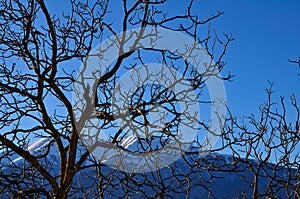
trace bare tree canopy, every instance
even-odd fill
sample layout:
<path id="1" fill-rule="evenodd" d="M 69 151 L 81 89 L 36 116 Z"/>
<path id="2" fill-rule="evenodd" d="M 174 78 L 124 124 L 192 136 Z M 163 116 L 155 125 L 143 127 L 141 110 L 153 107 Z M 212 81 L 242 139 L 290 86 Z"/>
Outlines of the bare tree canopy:
<path id="1" fill-rule="evenodd" d="M 171 13 L 167 6 L 173 3 L 165 0 L 81 1 L 69 0 L 63 12 L 51 9 L 50 2 L 42 0 L 0 0 L 0 196 L 18 198 L 166 198 L 191 197 L 218 198 L 220 194 L 215 186 L 223 176 L 234 175 L 241 184 L 233 195 L 240 197 L 276 197 L 299 198 L 300 175 L 299 156 L 295 147 L 299 145 L 299 110 L 295 97 L 290 98 L 298 116 L 292 125 L 286 120 L 284 99 L 281 100 L 282 110 L 273 109 L 272 90 L 268 90 L 268 101 L 261 109 L 261 118 L 250 117 L 248 121 L 250 127 L 236 119 L 230 111 L 226 119 L 221 110 L 226 105 L 223 99 L 216 100 L 218 96 L 208 100 L 204 96 L 206 91 L 222 94 L 224 88 L 214 82 L 231 81 L 231 73 L 224 77 L 220 75 L 226 65 L 223 59 L 233 38 L 231 34 L 218 35 L 211 27 L 215 18 L 222 16 L 222 12 L 213 13 L 204 19 L 192 11 L 197 1 L 189 0 L 181 11 Z M 205 121 L 198 118 L 200 104 L 209 104 L 216 121 Z M 224 149 L 229 150 L 231 155 L 220 155 Z M 197 132 L 191 138 L 190 131 Z"/>

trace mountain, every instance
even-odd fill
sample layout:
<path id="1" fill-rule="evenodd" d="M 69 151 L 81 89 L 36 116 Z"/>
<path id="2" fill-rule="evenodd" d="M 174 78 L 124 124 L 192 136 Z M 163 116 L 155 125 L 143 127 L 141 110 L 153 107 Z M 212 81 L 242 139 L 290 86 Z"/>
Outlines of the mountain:
<path id="1" fill-rule="evenodd" d="M 253 175 L 249 169 L 249 165 L 241 162 L 237 163 L 236 158 L 226 154 L 211 153 L 201 159 L 193 150 L 187 151 L 191 154 L 185 154 L 170 165 L 157 171 L 135 174 L 118 171 L 106 166 L 102 166 L 97 169 L 101 171 L 101 176 L 97 175 L 97 170 L 94 168 L 89 168 L 81 171 L 75 176 L 73 187 L 70 191 L 71 197 L 80 198 L 83 194 L 88 198 L 94 198 L 97 194 L 105 198 L 120 198 L 124 197 L 137 198 L 163 197 L 169 198 L 250 198 L 253 191 L 251 184 L 253 180 Z M 46 138 L 35 142 L 28 147 L 28 151 L 34 155 L 40 155 L 48 152 L 47 158 L 39 160 L 44 164 L 49 164 L 52 166 L 47 170 L 53 175 L 58 175 L 59 167 L 59 161 L 58 152 L 50 139 Z M 123 148 L 132 152 L 140 152 L 141 149 L 146 150 L 159 149 L 167 142 L 158 137 L 154 137 L 150 139 L 140 139 L 130 136 L 123 140 L 120 144 Z M 1 162 L 1 173 L 13 173 L 14 166 L 21 167 L 27 165 L 24 160 L 15 154 L 12 154 L 10 159 Z M 274 165 L 268 163 L 260 175 L 258 187 L 259 191 L 263 192 L 266 188 L 269 182 L 268 176 L 274 175 L 273 171 Z M 285 168 L 277 169 L 276 177 L 281 176 L 283 181 L 287 172 Z M 282 198 L 287 198 L 286 194 L 283 190 L 279 190 L 276 195 Z M 43 183 L 42 179 L 28 182 L 33 186 L 39 186 L 38 183 Z M 254 169 L 258 165 L 256 160 L 250 160 L 251 165 Z M 231 168 L 238 168 L 240 172 L 231 172 Z M 93 188 L 95 183 L 100 184 L 100 189 Z M 0 198 L 4 198 L 9 195 L 2 194 Z M 48 150 L 49 144 L 51 145 L 49 152 Z M 108 160 L 103 162 L 108 164 Z M 86 161 L 86 166 L 90 163 Z M 28 188 L 24 184 L 24 189 Z M 296 173 L 296 170 L 291 171 Z M 78 189 L 83 187 L 83 190 Z"/>

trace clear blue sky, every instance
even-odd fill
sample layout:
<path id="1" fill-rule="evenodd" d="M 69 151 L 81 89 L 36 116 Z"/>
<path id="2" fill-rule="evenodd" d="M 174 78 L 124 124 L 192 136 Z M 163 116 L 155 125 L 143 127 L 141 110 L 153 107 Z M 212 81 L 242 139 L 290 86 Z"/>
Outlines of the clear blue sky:
<path id="1" fill-rule="evenodd" d="M 300 76 L 296 76 L 300 71 L 296 64 L 289 63 L 287 59 L 297 59 L 300 54 L 300 16 L 299 12 L 300 6 L 300 1 L 292 0 L 294 1 L 272 0 L 267 1 L 251 0 L 246 1 L 230 0 L 195 0 L 195 12 L 204 18 L 218 11 L 224 11 L 225 14 L 213 21 L 211 25 L 218 33 L 233 33 L 235 40 L 229 47 L 225 59 L 228 63 L 224 73 L 228 71 L 235 75 L 232 83 L 226 83 L 227 102 L 232 112 L 237 116 L 246 115 L 253 113 L 258 113 L 258 106 L 266 101 L 266 96 L 265 90 L 268 86 L 267 80 L 275 82 L 274 90 L 275 90 L 274 100 L 279 102 L 279 96 L 284 95 L 288 104 L 290 94 L 295 93 L 300 104 Z M 55 0 L 49 1 L 47 3 L 52 11 L 57 12 L 69 10 L 68 4 L 64 1 Z M 176 12 L 182 8 L 181 3 L 186 2 L 183 0 L 171 0 L 170 12 Z M 117 1 L 112 0 L 116 5 Z"/>
<path id="2" fill-rule="evenodd" d="M 235 116 L 249 115 L 253 112 L 256 116 L 259 112 L 259 105 L 263 104 L 267 98 L 265 89 L 269 87 L 268 80 L 275 83 L 274 88 L 275 92 L 273 97 L 274 101 L 279 102 L 279 96 L 284 96 L 287 104 L 290 104 L 289 97 L 293 92 L 297 96 L 300 104 L 300 76 L 296 76 L 300 71 L 297 65 L 289 62 L 288 59 L 297 59 L 300 54 L 300 16 L 299 11 L 300 5 L 300 1 L 292 0 L 294 1 L 272 0 L 267 1 L 255 0 L 241 1 L 235 0 L 195 0 L 194 5 L 194 12 L 204 19 L 218 11 L 223 11 L 224 15 L 212 21 L 211 25 L 219 34 L 226 33 L 232 33 L 235 39 L 230 45 L 225 58 L 228 63 L 223 73 L 224 77 L 229 70 L 235 76 L 232 83 L 226 83 L 227 102 L 230 109 Z M 110 16 L 108 19 L 114 22 L 114 26 L 118 24 L 122 7 L 121 1 L 112 0 L 113 6 L 111 7 L 116 15 Z M 178 13 L 185 7 L 181 6 L 188 1 L 180 0 L 170 0 L 167 8 L 169 13 Z M 69 9 L 66 2 L 61 2 L 55 0 L 47 2 L 51 10 L 56 11 L 63 11 Z M 292 123 L 294 120 L 295 110 L 288 116 Z"/>
<path id="3" fill-rule="evenodd" d="M 235 75 L 232 83 L 226 83 L 227 102 L 230 109 L 236 116 L 249 115 L 252 113 L 258 117 L 259 110 L 259 106 L 266 101 L 267 97 L 265 89 L 269 87 L 268 80 L 274 83 L 274 92 L 273 100 L 279 103 L 281 95 L 285 97 L 288 110 L 288 120 L 294 124 L 296 112 L 291 109 L 290 100 L 290 95 L 294 93 L 298 100 L 298 106 L 300 101 L 300 76 L 297 75 L 300 71 L 297 65 L 289 62 L 288 59 L 297 59 L 300 55 L 300 1 L 281 1 L 277 0 L 271 1 L 266 1 L 252 0 L 246 1 L 230 0 L 220 1 L 196 0 L 195 4 L 199 5 L 197 9 L 203 17 L 219 10 L 225 12 L 224 15 L 212 22 L 212 26 L 219 33 L 233 33 L 235 40 L 230 46 L 225 58 L 228 63 L 226 69 Z M 296 148 L 300 149 L 300 145 Z"/>
<path id="4" fill-rule="evenodd" d="M 256 0 L 241 1 L 235 0 L 195 0 L 194 3 L 194 12 L 204 19 L 209 16 L 218 11 L 223 11 L 224 15 L 212 21 L 211 26 L 219 33 L 232 33 L 235 39 L 229 47 L 225 59 L 228 63 L 223 75 L 226 76 L 226 71 L 230 71 L 234 75 L 233 82 L 226 84 L 227 101 L 230 108 L 237 116 L 253 113 L 258 113 L 258 108 L 266 99 L 266 94 L 265 89 L 269 87 L 268 81 L 275 82 L 274 89 L 275 91 L 274 100 L 279 102 L 279 96 L 284 95 L 288 104 L 289 96 L 294 92 L 298 97 L 300 103 L 300 76 L 296 76 L 300 71 L 296 64 L 289 63 L 288 59 L 297 59 L 300 54 L 300 1 L 295 0 L 291 1 L 275 0 L 264 1 Z M 178 1 L 172 0 L 168 4 L 169 13 L 177 13 L 183 11 L 184 5 L 187 1 L 179 0 Z M 121 1 L 116 1 L 111 1 L 114 14 L 108 19 L 114 22 L 115 26 L 118 21 L 118 16 L 122 8 Z M 59 11 L 65 11 L 67 6 L 66 2 L 63 3 L 56 0 L 47 2 L 51 10 Z"/>
<path id="5" fill-rule="evenodd" d="M 212 22 L 211 26 L 219 33 L 233 33 L 235 40 L 229 47 L 225 59 L 228 63 L 225 72 L 228 71 L 235 75 L 232 83 L 226 83 L 227 102 L 232 112 L 238 116 L 258 112 L 258 106 L 267 100 L 265 90 L 268 86 L 267 80 L 275 82 L 274 90 L 275 90 L 274 100 L 279 102 L 279 96 L 284 95 L 288 104 L 289 96 L 294 92 L 298 98 L 300 104 L 300 76 L 296 76 L 300 71 L 296 64 L 289 63 L 287 59 L 297 59 L 300 54 L 300 1 L 294 0 L 290 1 L 276 0 L 263 1 L 259 0 L 237 1 L 239 0 L 195 0 L 194 4 L 195 6 L 194 11 L 204 18 L 218 11 L 225 11 L 223 15 Z M 65 1 L 51 0 L 46 1 L 49 6 L 51 11 L 58 12 L 71 9 Z M 177 12 L 182 7 L 180 4 L 187 1 L 181 0 L 170 0 L 172 7 L 168 7 L 171 12 Z M 116 4 L 121 1 L 112 0 L 112 3 Z"/>
<path id="6" fill-rule="evenodd" d="M 297 59 L 300 54 L 300 1 L 292 0 L 294 1 L 272 0 L 267 1 L 257 0 L 217 0 L 195 0 L 195 13 L 200 15 L 204 19 L 220 10 L 226 13 L 212 22 L 211 27 L 215 29 L 218 33 L 232 33 L 235 39 L 229 47 L 225 59 L 228 63 L 223 74 L 224 75 L 229 71 L 235 75 L 233 82 L 225 84 L 226 88 L 228 106 L 236 116 L 248 115 L 252 113 L 257 114 L 259 111 L 259 106 L 266 101 L 266 94 L 265 89 L 269 87 L 267 80 L 275 82 L 274 90 L 275 90 L 274 100 L 279 102 L 279 95 L 285 96 L 287 104 L 289 101 L 289 96 L 293 93 L 295 93 L 300 103 L 300 76 L 296 76 L 300 71 L 296 64 L 289 63 L 288 59 Z M 58 12 L 69 11 L 70 7 L 66 1 L 52 0 L 46 1 L 51 11 Z M 167 7 L 169 13 L 174 13 L 182 11 L 185 0 L 169 0 L 169 4 Z M 122 6 L 120 1 L 111 0 L 113 11 L 117 14 L 113 17 L 110 16 L 109 20 L 114 21 L 116 26 L 118 24 Z M 288 118 L 293 120 L 293 114 Z"/>
<path id="7" fill-rule="evenodd" d="M 212 22 L 212 26 L 219 32 L 231 32 L 236 40 L 230 46 L 225 58 L 228 62 L 227 69 L 235 75 L 234 81 L 226 85 L 227 99 L 228 104 L 234 113 L 238 115 L 258 112 L 258 106 L 266 100 L 265 88 L 268 88 L 267 80 L 275 82 L 274 89 L 275 91 L 274 100 L 279 101 L 279 96 L 284 95 L 287 101 L 293 92 L 297 95 L 300 102 L 300 77 L 296 75 L 300 72 L 296 64 L 289 63 L 287 59 L 297 59 L 300 54 L 300 16 L 299 11 L 300 5 L 300 1 L 262 1 L 256 0 L 242 1 L 232 0 L 220 1 L 196 0 L 195 4 L 199 5 L 197 9 L 204 16 L 219 10 L 225 12 L 224 15 Z"/>

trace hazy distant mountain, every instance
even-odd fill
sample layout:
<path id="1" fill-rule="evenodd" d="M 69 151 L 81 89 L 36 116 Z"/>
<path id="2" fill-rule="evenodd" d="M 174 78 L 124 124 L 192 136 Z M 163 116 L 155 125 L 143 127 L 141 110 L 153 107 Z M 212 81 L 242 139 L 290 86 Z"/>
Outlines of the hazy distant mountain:
<path id="1" fill-rule="evenodd" d="M 116 198 L 125 197 L 125 192 L 129 193 L 126 197 L 134 198 L 157 197 L 161 191 L 166 198 L 176 197 L 174 198 L 208 198 L 212 197 L 205 188 L 210 189 L 214 196 L 218 198 L 235 198 L 242 195 L 249 199 L 252 192 L 250 184 L 253 179 L 253 177 L 246 164 L 238 163 L 230 164 L 235 161 L 231 156 L 223 154 L 214 154 L 212 153 L 201 159 L 195 154 L 184 155 L 168 167 L 154 172 L 143 174 L 132 174 L 116 171 L 111 168 L 105 166 L 101 167 L 103 188 L 103 196 L 110 198 Z M 59 161 L 58 153 L 53 144 L 49 151 L 46 151 L 45 146 L 49 144 L 50 140 L 45 138 L 38 141 L 29 146 L 28 149 L 32 154 L 37 155 L 43 153 L 49 153 L 44 163 L 51 163 L 50 173 L 58 175 L 59 167 L 58 161 Z M 158 138 L 152 138 L 152 143 L 151 148 L 147 140 L 138 140 L 132 137 L 127 137 L 121 145 L 128 150 L 135 151 L 140 151 L 142 143 L 143 149 L 155 148 L 159 148 L 163 146 L 165 142 L 158 141 Z M 74 180 L 74 187 L 79 186 L 83 186 L 88 190 L 101 180 L 96 177 L 95 169 L 91 168 L 80 172 Z M 12 154 L 10 159 L 1 160 L 1 172 L 9 173 L 14 168 L 13 165 L 24 165 L 24 160 L 15 154 Z M 272 164 L 270 167 L 265 169 L 266 173 L 261 174 L 259 186 L 259 190 L 263 190 L 267 184 L 266 174 L 271 173 Z M 230 170 L 230 166 L 238 166 L 241 171 L 240 173 L 226 171 L 214 170 L 218 167 L 210 167 L 210 165 L 218 166 L 226 170 Z M 276 194 L 282 198 L 286 198 L 283 190 Z M 285 172 L 284 167 L 277 176 L 284 176 Z M 82 193 L 73 189 L 70 191 L 80 196 Z M 202 165 L 202 167 L 196 167 L 195 161 Z M 256 166 L 256 161 L 253 160 L 253 165 Z M 93 192 L 90 192 L 90 197 L 93 197 Z M 221 166 L 227 163 L 229 166 Z M 244 180 L 239 176 L 242 176 L 246 179 Z"/>

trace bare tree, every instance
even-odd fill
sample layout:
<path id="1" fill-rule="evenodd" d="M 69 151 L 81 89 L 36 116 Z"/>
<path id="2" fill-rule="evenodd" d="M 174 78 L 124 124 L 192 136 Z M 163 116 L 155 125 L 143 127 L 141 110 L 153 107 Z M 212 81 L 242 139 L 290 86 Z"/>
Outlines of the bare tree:
<path id="1" fill-rule="evenodd" d="M 247 194 L 253 198 L 277 198 L 281 197 L 288 198 L 299 198 L 299 161 L 300 163 L 299 148 L 300 141 L 299 132 L 299 107 L 294 95 L 291 96 L 291 105 L 287 110 L 285 100 L 281 96 L 280 107 L 272 100 L 273 86 L 271 82 L 271 87 L 267 91 L 267 102 L 260 107 L 260 113 L 257 118 L 254 114 L 248 117 L 244 116 L 240 121 L 231 114 L 224 129 L 224 148 L 229 148 L 232 154 L 232 158 L 229 164 L 224 164 L 223 171 L 235 172 L 246 182 L 253 192 Z M 289 114 L 296 117 L 288 117 Z"/>
<path id="2" fill-rule="evenodd" d="M 128 118 L 136 124 L 137 128 L 160 128 L 161 140 L 170 140 L 174 138 L 182 118 L 176 106 L 178 93 L 154 83 L 146 84 L 143 79 L 133 79 L 136 83 L 140 82 L 139 88 L 124 95 L 119 109 L 114 109 L 112 101 L 114 90 L 118 90 L 118 75 L 127 70 L 137 70 L 139 65 L 145 65 L 150 59 L 157 60 L 175 70 L 181 71 L 182 77 L 176 79 L 173 85 L 187 83 L 193 89 L 184 91 L 180 99 L 188 99 L 190 90 L 195 90 L 197 103 L 201 102 L 200 97 L 207 79 L 213 76 L 227 81 L 231 76 L 223 78 L 218 75 L 225 65 L 222 59 L 232 38 L 230 34 L 221 38 L 210 32 L 210 22 L 221 15 L 221 11 L 203 20 L 192 12 L 193 1 L 188 2 L 182 14 L 168 15 L 164 5 L 168 6 L 167 1 L 128 1 L 124 0 L 114 4 L 121 7 L 123 13 L 118 13 L 122 18 L 120 24 L 112 24 L 110 20 L 112 8 L 108 0 L 99 0 L 94 2 L 69 0 L 69 6 L 64 13 L 58 13 L 48 8 L 45 0 L 30 0 L 26 1 L 14 0 L 0 2 L 0 50 L 1 54 L 0 75 L 0 123 L 1 127 L 0 142 L 1 157 L 0 162 L 2 168 L 0 172 L 0 193 L 8 197 L 23 198 L 53 197 L 57 198 L 78 197 L 102 197 L 106 194 L 114 194 L 117 189 L 129 197 L 139 192 L 145 197 L 171 197 L 172 193 L 182 193 L 188 196 L 188 192 L 194 187 L 200 186 L 207 188 L 206 183 L 210 181 L 209 177 L 192 185 L 188 176 L 206 171 L 194 162 L 187 165 L 189 169 L 185 174 L 181 171 L 175 172 L 176 166 L 168 169 L 168 180 L 164 178 L 159 170 L 148 174 L 131 174 L 111 170 L 100 161 L 93 159 L 90 153 L 80 142 L 80 133 L 86 118 L 76 118 L 71 98 L 73 85 L 77 77 L 77 64 L 86 63 L 94 47 L 111 35 L 117 36 L 111 43 L 118 46 L 116 60 L 102 72 L 93 75 L 97 75 L 96 89 L 84 99 L 93 105 L 92 111 L 96 113 L 101 128 L 111 133 L 110 143 L 125 151 L 122 142 L 130 132 L 125 123 L 122 128 L 116 129 L 115 125 L 118 118 Z M 186 60 L 187 56 L 193 60 L 194 54 L 178 54 L 176 48 L 172 50 L 152 47 L 144 48 L 139 46 L 141 41 L 145 38 L 154 43 L 158 39 L 155 31 L 150 34 L 144 34 L 147 27 L 170 30 L 187 35 L 193 39 L 194 45 L 186 49 L 204 49 L 209 58 L 204 71 L 199 72 Z M 163 108 L 162 114 L 167 113 L 170 120 L 159 126 L 149 120 L 149 114 L 157 105 Z M 154 151 L 153 146 L 148 137 L 140 140 L 140 147 L 147 152 Z M 43 147 L 32 152 L 30 143 L 34 140 L 44 141 Z M 100 51 L 98 59 L 106 59 L 100 56 L 110 51 L 108 45 Z M 91 113 L 89 108 L 82 106 L 82 113 Z M 124 113 L 118 115 L 118 110 L 124 108 L 126 103 L 127 108 Z M 192 120 L 203 127 L 208 128 L 202 121 Z M 21 163 L 14 160 L 16 154 L 23 159 Z M 90 178 L 90 183 L 83 184 L 83 178 Z M 206 33 L 199 32 L 201 27 L 207 27 Z M 188 121 L 184 124 L 192 127 L 196 125 Z M 128 31 L 132 29 L 137 30 L 129 36 Z M 53 156 L 51 150 L 56 150 L 57 156 Z M 89 91 L 86 84 L 81 85 Z M 147 130 L 140 130 L 147 135 Z M 157 76 L 163 72 L 158 70 Z M 165 144 L 160 140 L 160 146 Z"/>
<path id="3" fill-rule="evenodd" d="M 163 1 L 129 1 L 111 2 L 107 0 L 89 1 L 68 1 L 69 7 L 62 13 L 50 9 L 43 0 L 12 0 L 8 1 L 2 0 L 0 4 L 0 49 L 1 55 L 0 74 L 0 193 L 2 197 L 23 198 L 64 198 L 71 197 L 94 198 L 109 196 L 117 198 L 124 197 L 165 198 L 180 197 L 219 198 L 218 193 L 214 192 L 218 187 L 218 182 L 229 173 L 234 174 L 250 188 L 235 195 L 246 198 L 275 197 L 299 198 L 300 181 L 299 164 L 299 109 L 295 96 L 291 97 L 291 106 L 297 115 L 292 122 L 288 119 L 285 101 L 282 97 L 278 108 L 272 100 L 272 88 L 267 91 L 268 101 L 261 107 L 259 119 L 253 115 L 239 120 L 230 113 L 222 132 L 222 146 L 215 148 L 205 158 L 199 158 L 199 149 L 206 147 L 197 139 L 187 151 L 183 142 L 178 138 L 182 125 L 201 133 L 211 130 L 209 121 L 201 121 L 189 112 L 189 108 L 202 103 L 213 104 L 202 99 L 206 84 L 211 77 L 230 81 L 231 75 L 225 78 L 218 75 L 225 65 L 223 59 L 229 43 L 233 40 L 231 35 L 218 36 L 215 31 L 211 31 L 211 22 L 222 14 L 222 11 L 204 19 L 193 13 L 193 0 L 186 3 L 182 13 L 169 14 L 168 6 L 173 2 Z M 145 154 L 145 164 L 159 165 L 164 156 L 153 160 L 148 154 L 154 153 L 169 145 L 169 150 L 184 149 L 181 158 L 157 170 L 150 172 L 129 172 L 123 169 L 141 167 L 138 161 L 128 162 L 121 158 L 115 166 L 117 154 L 109 154 L 111 148 L 123 151 L 135 157 Z M 156 44 L 161 42 L 160 30 L 170 33 L 180 33 L 192 39 L 192 45 L 184 45 L 183 51 Z M 98 146 L 106 149 L 107 156 L 101 160 L 93 153 Z M 101 133 L 87 134 L 81 133 L 90 128 L 101 129 Z M 223 149 L 229 150 L 233 155 L 227 160 L 221 154 Z M 207 60 L 197 60 L 198 51 L 206 52 Z M 144 135 L 136 138 L 134 147 L 130 148 L 132 134 Z M 168 44 L 185 43 L 177 39 L 164 41 Z M 96 119 L 97 123 L 87 127 L 86 120 Z M 102 67 L 108 57 L 114 55 L 112 62 Z M 109 139 L 101 140 L 102 133 L 106 134 Z M 120 23 L 110 19 L 115 17 L 120 17 Z M 195 66 L 203 64 L 203 70 L 198 70 Z M 123 11 L 114 15 L 115 9 Z M 98 81 L 90 83 L 89 77 Z M 74 89 L 73 85 L 80 86 L 79 90 Z M 91 72 L 90 67 L 99 68 Z M 78 101 L 72 101 L 74 94 Z M 37 149 L 32 143 L 39 144 Z M 129 89 L 133 84 L 136 89 Z M 158 65 L 147 65 L 158 62 Z"/>

